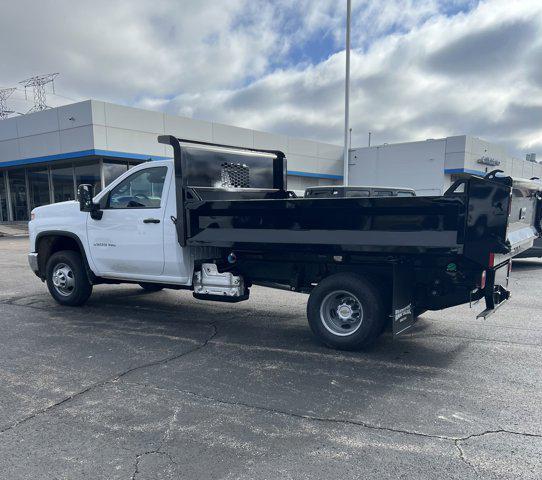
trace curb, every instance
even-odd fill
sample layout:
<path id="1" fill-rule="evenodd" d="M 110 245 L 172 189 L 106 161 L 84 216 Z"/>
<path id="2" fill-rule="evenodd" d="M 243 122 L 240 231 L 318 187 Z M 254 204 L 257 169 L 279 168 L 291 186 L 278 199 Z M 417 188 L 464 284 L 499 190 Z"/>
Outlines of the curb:
<path id="1" fill-rule="evenodd" d="M 20 238 L 24 237 L 28 238 L 29 236 L 30 235 L 25 233 L 21 234 L 5 234 L 0 232 L 0 238 Z"/>

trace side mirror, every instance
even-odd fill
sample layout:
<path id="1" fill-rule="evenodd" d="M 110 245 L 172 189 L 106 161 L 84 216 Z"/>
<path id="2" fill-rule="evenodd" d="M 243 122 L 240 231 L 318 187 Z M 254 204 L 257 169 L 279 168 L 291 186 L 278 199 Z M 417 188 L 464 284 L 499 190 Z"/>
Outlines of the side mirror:
<path id="1" fill-rule="evenodd" d="M 96 220 L 100 220 L 104 214 L 100 209 L 98 204 L 93 203 L 94 191 L 94 186 L 89 184 L 81 184 L 78 188 L 78 198 L 80 206 L 80 211 L 85 212 L 89 212 L 91 217 Z"/>

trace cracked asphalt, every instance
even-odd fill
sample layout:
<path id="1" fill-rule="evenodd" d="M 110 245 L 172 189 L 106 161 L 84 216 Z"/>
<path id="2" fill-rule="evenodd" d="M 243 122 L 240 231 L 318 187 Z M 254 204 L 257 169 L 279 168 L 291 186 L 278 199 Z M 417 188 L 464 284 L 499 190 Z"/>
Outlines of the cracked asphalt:
<path id="1" fill-rule="evenodd" d="M 370 479 L 542 479 L 542 261 L 518 261 L 513 265 L 512 300 L 486 321 L 474 320 L 481 304 L 470 310 L 468 306 L 424 314 L 412 334 L 395 341 L 387 334 L 368 352 L 338 352 L 321 347 L 311 336 L 305 320 L 306 295 L 254 287 L 250 301 L 232 305 L 196 302 L 189 292 L 164 291 L 150 294 L 135 286 L 98 286 L 86 307 L 72 309 L 56 305 L 26 264 L 27 238 L 1 238 L 0 247 L 0 478 L 15 479 L 301 479 L 359 478 Z"/>

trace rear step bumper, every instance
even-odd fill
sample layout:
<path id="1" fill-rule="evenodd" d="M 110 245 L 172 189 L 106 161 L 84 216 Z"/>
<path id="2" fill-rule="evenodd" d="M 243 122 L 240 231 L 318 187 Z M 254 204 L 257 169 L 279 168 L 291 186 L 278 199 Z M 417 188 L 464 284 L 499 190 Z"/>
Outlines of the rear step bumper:
<path id="1" fill-rule="evenodd" d="M 494 289 L 493 293 L 485 296 L 486 305 L 486 309 L 476 317 L 486 319 L 491 315 L 510 298 L 511 295 L 510 292 L 500 285 L 496 285 Z"/>

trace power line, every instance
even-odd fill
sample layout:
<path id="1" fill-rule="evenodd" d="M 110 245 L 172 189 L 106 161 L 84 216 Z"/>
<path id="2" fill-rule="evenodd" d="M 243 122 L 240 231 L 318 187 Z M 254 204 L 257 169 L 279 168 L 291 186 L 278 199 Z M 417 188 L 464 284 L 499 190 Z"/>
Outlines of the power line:
<path id="1" fill-rule="evenodd" d="M 17 101 L 20 101 L 32 103 L 32 99 L 31 101 L 25 93 L 25 89 L 22 87 L 17 87 L 13 94 Z M 82 97 L 76 98 L 71 97 L 55 92 L 50 91 L 47 95 L 49 96 L 51 95 L 55 97 L 73 102 L 78 102 L 82 101 Z"/>
<path id="2" fill-rule="evenodd" d="M 71 97 L 54 92 L 52 92 L 52 95 L 68 100 L 75 102 L 81 101 L 82 100 L 78 100 Z"/>
<path id="3" fill-rule="evenodd" d="M 5 88 L 0 90 L 0 120 L 7 119 L 10 114 L 15 113 L 13 110 L 7 110 L 7 99 L 12 95 L 16 88 Z"/>
<path id="4" fill-rule="evenodd" d="M 52 73 L 48 74 L 34 76 L 20 82 L 19 83 L 25 88 L 25 99 L 27 99 L 27 89 L 31 87 L 33 91 L 34 107 L 28 112 L 41 111 L 50 108 L 47 104 L 46 99 L 46 85 L 51 84 L 53 93 L 55 93 L 54 88 L 54 80 L 60 73 Z"/>

